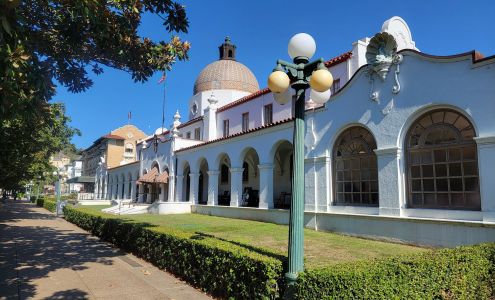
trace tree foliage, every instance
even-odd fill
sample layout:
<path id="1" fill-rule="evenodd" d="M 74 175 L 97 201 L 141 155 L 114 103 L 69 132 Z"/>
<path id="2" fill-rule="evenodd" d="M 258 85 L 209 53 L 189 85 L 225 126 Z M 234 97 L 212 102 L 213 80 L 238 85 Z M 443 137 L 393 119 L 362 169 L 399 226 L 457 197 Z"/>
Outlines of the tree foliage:
<path id="1" fill-rule="evenodd" d="M 72 136 L 78 131 L 70 127 L 62 105 L 49 102 L 55 94 L 57 82 L 73 92 L 86 91 L 93 83 L 89 75 L 103 73 L 103 65 L 128 72 L 136 82 L 144 82 L 156 71 L 170 70 L 175 61 L 188 59 L 189 43 L 183 41 L 177 36 L 172 36 L 168 42 L 152 40 L 137 33 L 143 14 L 153 14 L 163 19 L 163 27 L 169 32 L 187 32 L 188 22 L 184 7 L 178 3 L 168 0 L 24 0 L 0 0 L 0 7 L 0 155 L 0 168 L 9 172 L 0 176 L 0 187 L 12 187 L 39 174 L 48 164 L 47 157 L 67 146 Z"/>

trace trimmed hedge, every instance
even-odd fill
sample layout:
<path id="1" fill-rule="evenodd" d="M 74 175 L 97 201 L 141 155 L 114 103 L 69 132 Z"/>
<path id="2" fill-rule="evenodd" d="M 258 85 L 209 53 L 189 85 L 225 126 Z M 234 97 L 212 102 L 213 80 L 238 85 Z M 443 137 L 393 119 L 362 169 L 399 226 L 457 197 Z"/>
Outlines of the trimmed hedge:
<path id="1" fill-rule="evenodd" d="M 161 227 L 152 227 L 148 224 L 137 223 L 90 212 L 86 212 L 66 205 L 64 209 L 65 219 L 101 238 L 152 263 L 156 266 L 166 270 L 180 277 L 191 284 L 215 296 L 223 298 L 250 299 L 275 299 L 280 297 L 280 287 L 283 270 L 283 263 L 284 257 L 263 249 L 259 249 L 220 239 L 199 233 L 195 234 Z"/>
<path id="2" fill-rule="evenodd" d="M 474 246 L 467 246 L 450 249 L 442 249 L 419 254 L 365 262 L 343 264 L 328 268 L 316 270 L 308 270 L 300 275 L 296 284 L 295 291 L 296 299 L 491 299 L 495 294 L 495 244 L 482 244 Z"/>
<path id="3" fill-rule="evenodd" d="M 55 198 L 45 198 L 41 197 L 36 200 L 36 202 L 37 206 L 42 207 L 46 209 L 51 212 L 55 212 L 56 210 L 56 202 Z"/>
<path id="4" fill-rule="evenodd" d="M 38 197 L 40 198 L 36 199 L 36 205 L 40 207 L 43 207 L 44 202 L 44 198 L 42 197 Z"/>
<path id="5" fill-rule="evenodd" d="M 45 199 L 43 204 L 43 208 L 44 208 L 51 212 L 56 212 L 56 201 L 55 201 L 51 199 Z"/>

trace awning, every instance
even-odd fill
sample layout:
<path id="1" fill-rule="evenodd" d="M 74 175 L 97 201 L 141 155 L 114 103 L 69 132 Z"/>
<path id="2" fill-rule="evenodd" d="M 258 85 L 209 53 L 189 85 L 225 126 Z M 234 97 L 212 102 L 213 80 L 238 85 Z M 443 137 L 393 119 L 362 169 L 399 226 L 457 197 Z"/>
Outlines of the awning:
<path id="1" fill-rule="evenodd" d="M 168 181 L 168 173 L 169 172 L 165 171 L 160 174 L 159 175 L 158 168 L 155 167 L 149 172 L 143 175 L 138 179 L 138 183 L 140 184 L 145 183 L 167 183 Z"/>
<path id="2" fill-rule="evenodd" d="M 80 176 L 76 177 L 70 178 L 66 180 L 66 183 L 94 183 L 95 181 L 95 180 L 94 176 Z"/>

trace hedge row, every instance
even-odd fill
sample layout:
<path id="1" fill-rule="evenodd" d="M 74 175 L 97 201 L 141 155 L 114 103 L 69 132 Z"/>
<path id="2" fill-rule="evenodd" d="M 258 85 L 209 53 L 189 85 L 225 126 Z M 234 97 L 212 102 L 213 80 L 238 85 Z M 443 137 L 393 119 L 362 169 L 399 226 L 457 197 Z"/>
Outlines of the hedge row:
<path id="1" fill-rule="evenodd" d="M 344 264 L 325 269 L 309 270 L 299 276 L 295 289 L 296 299 L 491 299 L 495 294 L 495 244 L 483 244 L 474 246 L 469 246 L 431 251 L 425 253 L 366 262 Z"/>
<path id="2" fill-rule="evenodd" d="M 160 268 L 165 269 L 206 292 L 221 298 L 252 299 L 275 299 L 280 297 L 279 293 L 283 271 L 283 257 L 265 250 L 242 245 L 199 233 L 195 234 L 161 227 L 149 227 L 145 224 L 136 223 L 96 213 L 80 210 L 66 205 L 64 209 L 65 219 L 103 239 L 150 262 Z"/>
<path id="3" fill-rule="evenodd" d="M 55 212 L 56 210 L 56 199 L 54 198 L 43 198 L 41 197 L 36 200 L 36 202 L 37 206 L 42 207 L 46 209 L 51 212 Z"/>

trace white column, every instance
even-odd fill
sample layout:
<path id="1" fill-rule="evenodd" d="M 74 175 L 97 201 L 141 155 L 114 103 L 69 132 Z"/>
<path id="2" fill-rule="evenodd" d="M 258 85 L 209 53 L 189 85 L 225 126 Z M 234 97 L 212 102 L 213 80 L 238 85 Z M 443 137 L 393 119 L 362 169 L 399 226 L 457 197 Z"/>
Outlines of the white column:
<path id="1" fill-rule="evenodd" d="M 175 199 L 176 202 L 180 202 L 184 200 L 182 199 L 183 195 L 183 182 L 184 176 L 182 175 L 177 175 L 175 179 L 176 179 L 176 181 L 175 198 L 169 198 L 171 199 Z"/>
<path id="2" fill-rule="evenodd" d="M 165 185 L 164 183 L 160 183 L 159 185 L 160 189 L 159 200 L 160 202 L 164 202 L 165 200 L 165 195 L 166 191 L 165 189 Z"/>
<path id="3" fill-rule="evenodd" d="M 169 175 L 168 182 L 168 195 L 167 200 L 168 202 L 172 202 L 174 201 L 175 189 L 175 177 L 172 173 L 172 175 Z"/>
<path id="4" fill-rule="evenodd" d="M 331 204 L 330 198 L 332 186 L 331 185 L 330 164 L 331 158 L 326 156 L 320 157 L 305 158 L 305 211 L 326 212 Z"/>
<path id="5" fill-rule="evenodd" d="M 191 173 L 189 174 L 190 178 L 190 202 L 193 204 L 198 204 L 199 195 L 198 195 L 199 175 L 201 174 L 197 173 Z"/>
<path id="6" fill-rule="evenodd" d="M 478 152 L 479 179 L 481 203 L 481 209 L 483 216 L 483 222 L 495 222 L 495 167 L 495 136 L 488 136 L 486 137 L 480 137 L 474 138 L 477 144 Z"/>
<path id="7" fill-rule="evenodd" d="M 135 196 L 136 192 L 136 181 L 131 181 L 131 194 L 129 195 L 129 199 L 131 199 L 131 201 L 134 201 Z"/>
<path id="8" fill-rule="evenodd" d="M 142 203 L 144 199 L 143 200 L 144 196 L 143 198 L 144 192 L 144 184 L 141 183 L 138 188 L 138 202 L 141 203 Z"/>
<path id="9" fill-rule="evenodd" d="M 242 195 L 242 180 L 243 168 L 230 168 L 231 180 L 231 197 L 230 206 L 235 207 L 237 207 L 241 205 Z"/>
<path id="10" fill-rule="evenodd" d="M 208 205 L 218 205 L 218 179 L 220 172 L 217 170 L 210 170 L 212 171 L 207 171 L 208 177 Z"/>
<path id="11" fill-rule="evenodd" d="M 258 166 L 260 174 L 260 180 L 259 203 L 259 208 L 271 209 L 274 207 L 273 198 L 273 164 L 262 164 Z"/>
<path id="12" fill-rule="evenodd" d="M 149 184 L 146 186 L 148 187 L 148 191 L 146 201 L 146 203 L 151 203 L 152 199 L 152 186 L 153 185 Z"/>
<path id="13" fill-rule="evenodd" d="M 401 205 L 402 201 L 402 193 L 401 178 L 403 178 L 400 166 L 400 161 L 401 149 L 397 147 L 393 147 L 389 148 L 382 148 L 373 150 L 377 156 L 378 169 L 379 197 L 379 214 L 387 216 L 400 216 Z"/>

